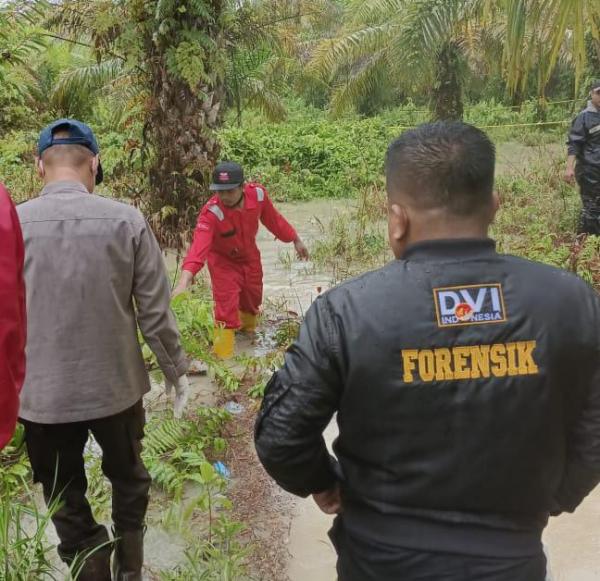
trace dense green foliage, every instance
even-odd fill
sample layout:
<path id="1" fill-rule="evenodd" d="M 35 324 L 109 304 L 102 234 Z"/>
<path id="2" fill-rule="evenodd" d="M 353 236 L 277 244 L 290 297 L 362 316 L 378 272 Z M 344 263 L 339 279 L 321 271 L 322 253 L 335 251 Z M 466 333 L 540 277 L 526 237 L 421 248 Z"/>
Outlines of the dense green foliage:
<path id="1" fill-rule="evenodd" d="M 600 237 L 590 236 L 583 239 L 575 235 L 580 206 L 577 190 L 564 183 L 561 176 L 564 161 L 542 148 L 538 161 L 532 160 L 525 169 L 503 173 L 498 177 L 496 185 L 501 203 L 491 234 L 497 241 L 500 251 L 572 271 L 600 290 Z M 313 256 L 316 261 L 331 270 L 338 281 L 370 268 L 382 266 L 392 258 L 387 242 L 385 193 L 380 187 L 363 190 L 351 211 L 342 211 L 328 224 L 323 224 L 323 236 L 314 246 Z"/>
<path id="2" fill-rule="evenodd" d="M 260 114 L 248 115 L 241 128 L 232 123 L 220 130 L 223 157 L 241 162 L 246 168 L 249 177 L 264 182 L 277 200 L 302 200 L 318 197 L 346 198 L 356 196 L 357 192 L 381 179 L 385 152 L 390 141 L 406 129 L 429 118 L 428 112 L 412 103 L 385 111 L 376 116 L 364 117 L 350 114 L 334 120 L 321 110 L 290 101 L 288 118 L 285 123 L 268 122 Z M 567 102 L 549 106 L 543 125 L 535 126 L 539 121 L 537 103 L 530 100 L 517 109 L 494 101 L 482 101 L 466 107 L 465 116 L 467 121 L 487 129 L 495 139 L 519 141 L 528 144 L 559 141 L 574 114 L 573 109 L 581 107 L 585 102 Z M 134 124 L 121 131 L 111 126 L 110 118 L 102 114 L 96 126 L 102 149 L 107 183 L 100 189 L 118 197 L 136 197 L 136 185 L 139 181 L 140 161 L 130 143 L 141 128 Z M 33 160 L 36 136 L 33 130 L 12 131 L 0 144 L 0 173 L 18 201 L 34 194 L 40 186 L 34 175 Z M 202 189 L 198 186 L 197 195 L 202 196 Z"/>
<path id="3" fill-rule="evenodd" d="M 378 116 L 366 117 L 350 115 L 334 120 L 318 109 L 297 106 L 292 108 L 285 124 L 268 123 L 259 116 L 248 117 L 243 127 L 230 126 L 221 131 L 224 156 L 241 162 L 246 166 L 251 177 L 264 183 L 278 200 L 304 200 L 317 197 L 352 198 L 360 191 L 381 180 L 386 149 L 391 141 L 408 128 L 426 120 L 430 114 L 413 104 L 387 110 Z M 539 122 L 536 102 L 526 102 L 519 108 L 511 108 L 493 101 L 481 102 L 466 107 L 465 120 L 487 129 L 495 139 L 520 141 L 529 144 L 558 141 L 571 120 L 573 103 L 559 103 L 549 107 L 545 125 L 535 126 Z"/>

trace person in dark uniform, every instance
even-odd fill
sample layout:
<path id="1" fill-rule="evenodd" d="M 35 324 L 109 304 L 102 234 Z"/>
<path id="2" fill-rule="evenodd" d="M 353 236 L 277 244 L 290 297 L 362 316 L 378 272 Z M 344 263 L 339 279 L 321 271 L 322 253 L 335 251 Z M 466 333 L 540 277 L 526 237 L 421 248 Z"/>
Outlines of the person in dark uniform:
<path id="1" fill-rule="evenodd" d="M 571 182 L 576 179 L 579 186 L 582 200 L 582 209 L 579 228 L 580 233 L 600 235 L 600 79 L 591 84 L 590 93 L 590 100 L 586 109 L 579 114 L 573 122 L 568 138 L 568 158 L 565 176 L 566 181 Z"/>
<path id="2" fill-rule="evenodd" d="M 297 341 L 288 351 L 283 367 L 270 380 L 256 425 L 256 450 L 267 471 L 285 490 L 302 497 L 312 495 L 324 512 L 338 514 L 330 535 L 337 550 L 339 581 L 484 581 L 544 581 L 547 568 L 540 537 L 550 515 L 573 511 L 600 480 L 600 298 L 583 280 L 562 270 L 498 253 L 487 232 L 499 204 L 493 192 L 495 148 L 483 131 L 462 123 L 434 123 L 406 132 L 389 147 L 386 165 L 389 206 L 388 237 L 397 261 L 339 286 L 319 297 L 308 311 Z M 337 461 L 328 453 L 322 434 L 336 412 L 340 435 L 334 444 Z"/>

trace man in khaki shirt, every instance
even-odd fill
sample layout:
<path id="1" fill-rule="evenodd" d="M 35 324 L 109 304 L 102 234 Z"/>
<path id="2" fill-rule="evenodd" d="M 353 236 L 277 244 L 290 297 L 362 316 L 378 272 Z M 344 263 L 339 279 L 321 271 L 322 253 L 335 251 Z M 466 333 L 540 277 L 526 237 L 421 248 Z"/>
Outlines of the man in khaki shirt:
<path id="1" fill-rule="evenodd" d="M 83 454 L 90 431 L 102 450 L 104 472 L 112 484 L 114 533 L 116 545 L 113 567 L 116 580 L 141 581 L 143 558 L 143 530 L 150 480 L 140 456 L 144 422 L 142 396 L 151 388 L 137 336 L 138 326 L 157 358 L 168 385 L 176 386 L 176 415 L 180 415 L 187 396 L 186 362 L 170 305 L 170 290 L 159 246 L 141 213 L 132 206 L 93 194 L 95 184 L 103 180 L 98 145 L 90 127 L 78 121 L 62 119 L 43 129 L 38 146 L 38 171 L 45 184 L 40 196 L 17 207 L 25 243 L 25 273 L 28 311 L 27 376 L 23 387 L 20 413 L 35 481 L 42 483 L 47 503 L 59 496 L 63 505 L 52 518 L 61 542 L 57 550 L 67 564 L 98 547 L 103 547 L 89 555 L 79 581 L 110 581 L 110 548 L 107 530 L 95 522 L 85 495 L 87 486 Z"/>

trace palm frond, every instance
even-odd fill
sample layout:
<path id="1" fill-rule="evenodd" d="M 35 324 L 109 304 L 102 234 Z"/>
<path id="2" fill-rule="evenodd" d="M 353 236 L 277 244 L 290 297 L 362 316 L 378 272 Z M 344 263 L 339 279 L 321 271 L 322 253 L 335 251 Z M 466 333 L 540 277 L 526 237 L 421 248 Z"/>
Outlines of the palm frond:
<path id="1" fill-rule="evenodd" d="M 64 36 L 66 40 L 86 42 L 99 58 L 103 55 L 110 53 L 116 39 L 120 36 L 123 23 L 131 16 L 126 13 L 126 7 L 121 3 L 116 3 L 109 0 L 90 2 L 86 0 L 64 0 L 63 2 L 56 4 L 45 22 L 46 27 Z"/>
<path id="2" fill-rule="evenodd" d="M 580 81 L 583 75 L 586 59 L 585 36 L 589 30 L 600 37 L 600 32 L 594 24 L 600 16 L 600 4 L 595 0 L 507 0 L 507 12 L 506 35 L 504 59 L 508 89 L 512 94 L 525 88 L 529 72 L 535 67 L 541 66 L 539 83 L 540 87 L 545 87 L 561 58 L 561 53 L 566 50 L 571 51 L 571 58 L 575 68 L 575 93 L 577 94 Z"/>
<path id="3" fill-rule="evenodd" d="M 4 62 L 12 66 L 26 66 L 33 55 L 45 49 L 46 43 L 44 31 L 39 25 L 39 16 L 25 5 L 14 3 L 8 3 L 0 8 L 0 64 Z"/>
<path id="4" fill-rule="evenodd" d="M 51 98 L 57 102 L 61 102 L 69 98 L 69 95 L 80 94 L 91 94 L 105 87 L 119 78 L 125 70 L 123 61 L 119 59 L 111 59 L 66 70 L 61 76 L 56 86 Z"/>
<path id="5" fill-rule="evenodd" d="M 18 0 L 4 3 L 0 11 L 9 13 L 14 17 L 17 22 L 31 26 L 39 26 L 43 25 L 46 18 L 53 8 L 52 4 L 46 0 Z"/>
<path id="6" fill-rule="evenodd" d="M 316 48 L 312 60 L 309 65 L 309 73 L 317 75 L 325 79 L 334 77 L 340 69 L 370 56 L 384 49 L 394 37 L 397 29 L 396 23 L 388 22 L 380 25 L 368 27 L 351 33 L 339 38 L 324 40 Z"/>
<path id="7" fill-rule="evenodd" d="M 360 0 L 352 0 L 347 7 L 347 14 L 349 18 L 350 27 L 356 28 L 380 23 L 390 18 L 391 15 L 397 15 L 402 13 L 410 2 L 406 0 L 372 0 L 368 1 Z"/>
<path id="8" fill-rule="evenodd" d="M 284 120 L 287 113 L 285 105 L 281 96 L 268 85 L 263 79 L 253 78 L 247 79 L 244 87 L 245 99 L 248 103 L 261 111 L 268 120 L 276 122 Z"/>
<path id="9" fill-rule="evenodd" d="M 380 87 L 385 83 L 385 77 L 389 71 L 389 64 L 387 60 L 387 55 L 385 51 L 381 51 L 368 59 L 363 65 L 361 69 L 335 88 L 332 95 L 331 104 L 331 111 L 334 116 L 339 116 L 352 109 L 363 99 Z"/>

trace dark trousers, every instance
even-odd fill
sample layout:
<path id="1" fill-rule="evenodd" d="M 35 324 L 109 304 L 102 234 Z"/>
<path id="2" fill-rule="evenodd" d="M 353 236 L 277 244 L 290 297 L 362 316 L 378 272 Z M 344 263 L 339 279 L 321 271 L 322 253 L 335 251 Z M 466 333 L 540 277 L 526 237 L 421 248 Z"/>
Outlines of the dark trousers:
<path id="1" fill-rule="evenodd" d="M 121 531 L 142 530 L 147 507 L 151 479 L 141 459 L 141 441 L 144 435 L 145 415 L 141 401 L 125 411 L 109 417 L 87 421 L 62 424 L 40 424 L 21 420 L 25 428 L 26 443 L 35 482 L 41 483 L 47 505 L 59 498 L 61 505 L 52 519 L 61 542 L 58 548 L 59 556 L 68 563 L 79 553 L 107 543 L 109 538 L 106 528 L 95 521 L 86 497 L 87 485 L 83 454 L 90 431 L 102 450 L 102 470 L 112 485 L 112 516 L 115 527 Z"/>
<path id="2" fill-rule="evenodd" d="M 579 227 L 579 233 L 585 233 L 589 234 L 600 235 L 600 168 L 584 166 L 578 166 L 576 173 L 577 181 L 579 185 L 582 202 L 582 208 Z"/>
<path id="3" fill-rule="evenodd" d="M 330 536 L 338 554 L 337 572 L 339 581 L 546 581 L 546 560 L 542 551 L 538 556 L 517 558 L 494 558 L 431 552 L 376 545 L 350 536 L 344 527 L 342 518 L 338 517 L 335 521 Z"/>

